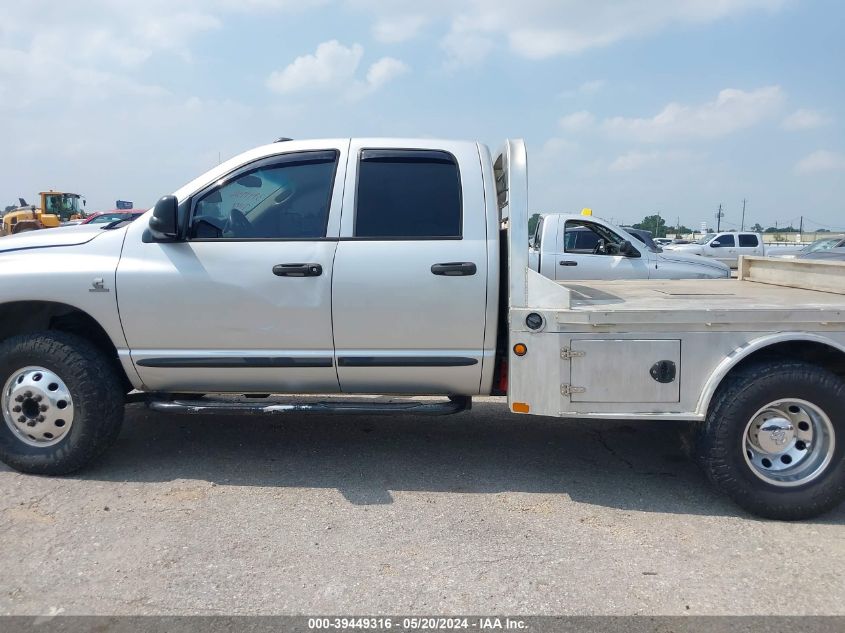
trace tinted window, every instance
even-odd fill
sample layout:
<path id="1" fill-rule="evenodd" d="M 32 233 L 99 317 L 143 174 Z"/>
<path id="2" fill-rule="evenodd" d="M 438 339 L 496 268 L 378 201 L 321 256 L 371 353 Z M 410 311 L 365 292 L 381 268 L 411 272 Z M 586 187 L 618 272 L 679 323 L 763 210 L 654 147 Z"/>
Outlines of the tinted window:
<path id="1" fill-rule="evenodd" d="M 758 247 L 759 243 L 757 236 L 752 234 L 740 234 L 739 237 L 739 247 Z"/>
<path id="2" fill-rule="evenodd" d="M 564 233 L 564 252 L 587 254 L 612 255 L 618 255 L 620 251 L 620 246 L 624 240 L 619 235 L 600 225 L 587 221 L 567 220 L 565 224 Z"/>
<path id="3" fill-rule="evenodd" d="M 735 240 L 732 234 L 722 235 L 715 240 L 711 243 L 712 246 L 731 247 L 735 247 Z"/>
<path id="4" fill-rule="evenodd" d="M 416 150 L 362 150 L 360 160 L 354 233 L 356 237 L 375 238 L 395 238 L 460 237 L 462 213 L 461 190 L 458 166 L 452 154 L 440 151 Z"/>
<path id="5" fill-rule="evenodd" d="M 236 174 L 224 184 L 208 192 L 196 203 L 191 223 L 190 237 L 196 239 L 294 239 L 325 237 L 338 152 L 334 151 L 291 153 L 253 170 Z"/>

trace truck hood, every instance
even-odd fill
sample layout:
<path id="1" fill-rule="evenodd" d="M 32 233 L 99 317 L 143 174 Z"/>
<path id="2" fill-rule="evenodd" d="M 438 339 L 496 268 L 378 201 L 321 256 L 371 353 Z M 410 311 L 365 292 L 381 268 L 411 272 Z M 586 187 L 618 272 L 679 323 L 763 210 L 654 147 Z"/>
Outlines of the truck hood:
<path id="1" fill-rule="evenodd" d="M 42 248 L 83 245 L 105 233 L 104 224 L 99 225 L 82 225 L 35 230 L 0 238 L 0 254 L 17 251 Z"/>
<path id="2" fill-rule="evenodd" d="M 668 252 L 689 255 L 699 255 L 703 253 L 703 247 L 698 244 L 681 244 L 677 245 L 670 245 L 663 247 L 664 254 Z"/>
<path id="3" fill-rule="evenodd" d="M 682 252 L 665 250 L 657 256 L 663 261 L 671 263 L 676 263 L 693 265 L 722 272 L 729 277 L 730 269 L 726 264 L 710 258 L 703 257 L 694 252 L 684 251 Z M 699 247 L 697 245 L 689 245 Z"/>

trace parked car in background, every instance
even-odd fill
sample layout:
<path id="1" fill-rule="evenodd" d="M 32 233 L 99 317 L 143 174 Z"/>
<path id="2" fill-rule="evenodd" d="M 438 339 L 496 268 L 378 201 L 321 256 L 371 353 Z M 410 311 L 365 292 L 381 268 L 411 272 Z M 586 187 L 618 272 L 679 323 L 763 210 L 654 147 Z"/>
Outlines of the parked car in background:
<path id="1" fill-rule="evenodd" d="M 673 244 L 666 247 L 669 251 L 691 255 L 699 255 L 717 260 L 733 268 L 737 268 L 739 255 L 751 255 L 762 256 L 766 254 L 766 250 L 763 240 L 762 235 L 758 233 L 737 232 L 721 232 L 719 233 L 707 233 L 698 240 L 690 244 Z"/>
<path id="2" fill-rule="evenodd" d="M 829 261 L 845 261 L 845 244 L 839 246 L 822 250 L 818 250 L 801 254 L 801 255 L 795 258 L 797 259 L 828 260 Z"/>
<path id="3" fill-rule="evenodd" d="M 105 224 L 119 220 L 127 220 L 131 221 L 143 215 L 146 211 L 141 209 L 136 210 L 116 210 L 96 212 L 91 214 L 80 223 L 85 224 Z"/>
<path id="4" fill-rule="evenodd" d="M 673 243 L 673 239 L 669 238 L 654 238 L 655 243 L 662 248 L 663 247 L 669 245 Z"/>
<path id="5" fill-rule="evenodd" d="M 845 247 L 845 236 L 839 235 L 818 239 L 810 244 L 796 250 L 773 252 L 771 256 L 791 259 L 798 258 L 806 258 L 807 255 L 818 252 L 822 252 L 836 248 Z"/>
<path id="6" fill-rule="evenodd" d="M 590 279 L 614 280 L 619 279 L 672 279 L 725 278 L 730 276 L 730 270 L 725 264 L 692 255 L 664 252 L 656 246 L 650 247 L 627 230 L 593 216 L 554 214 L 545 214 L 540 216 L 533 238 L 529 242 L 529 267 L 545 276 L 555 280 Z M 643 236 L 650 240 L 650 234 Z"/>

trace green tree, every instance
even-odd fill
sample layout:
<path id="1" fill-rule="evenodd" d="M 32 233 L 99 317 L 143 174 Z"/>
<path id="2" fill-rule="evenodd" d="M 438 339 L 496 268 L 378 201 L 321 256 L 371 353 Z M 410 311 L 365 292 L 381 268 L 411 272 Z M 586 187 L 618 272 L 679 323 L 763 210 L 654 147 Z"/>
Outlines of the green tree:
<path id="1" fill-rule="evenodd" d="M 756 223 L 749 229 L 753 232 L 760 233 L 764 232 L 764 228 L 761 224 L 757 223 Z"/>
<path id="2" fill-rule="evenodd" d="M 633 225 L 633 228 L 650 231 L 654 237 L 666 237 L 666 224 L 665 220 L 656 214 L 654 215 L 646 216 L 642 221 Z"/>
<path id="3" fill-rule="evenodd" d="M 667 232 L 682 235 L 690 234 L 694 231 L 688 227 L 684 225 L 678 226 L 671 226 L 667 228 Z"/>

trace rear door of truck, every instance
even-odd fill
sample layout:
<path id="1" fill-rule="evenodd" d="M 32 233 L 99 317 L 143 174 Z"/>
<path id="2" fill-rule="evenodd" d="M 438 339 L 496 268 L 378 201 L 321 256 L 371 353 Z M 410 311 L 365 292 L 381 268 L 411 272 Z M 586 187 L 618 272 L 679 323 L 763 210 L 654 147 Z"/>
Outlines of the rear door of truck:
<path id="1" fill-rule="evenodd" d="M 342 392 L 453 394 L 478 394 L 483 362 L 488 275 L 487 235 L 484 188 L 478 147 L 473 143 L 352 139 L 341 219 L 341 234 L 335 258 L 332 291 L 332 314 L 337 373 Z"/>

